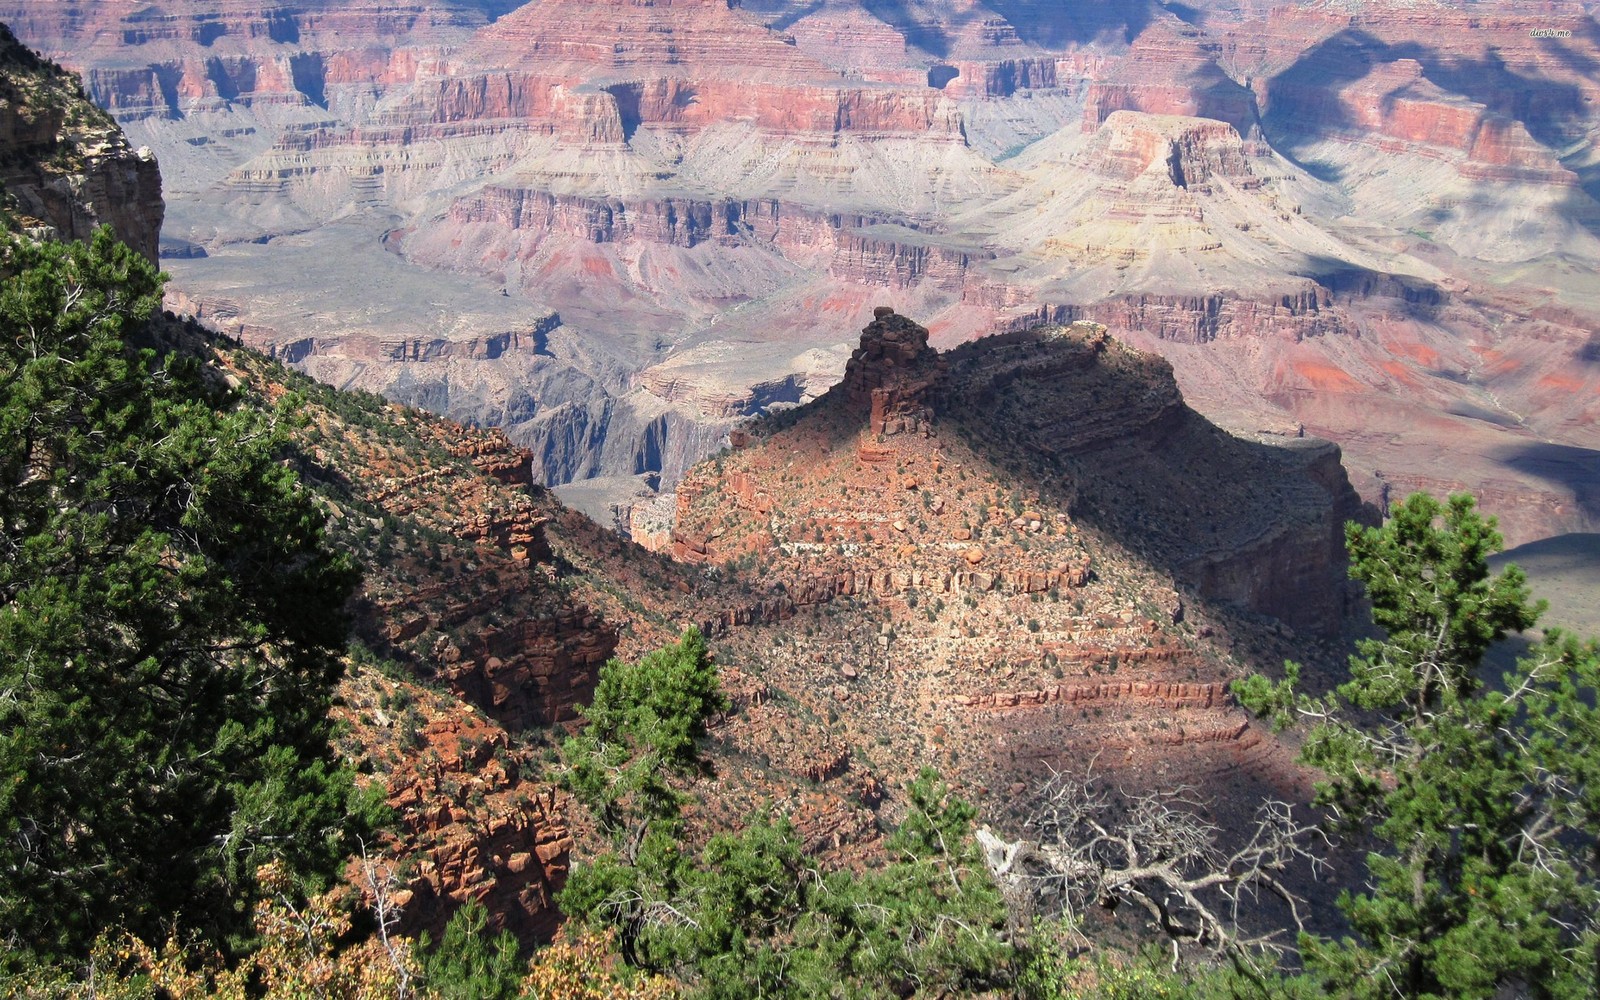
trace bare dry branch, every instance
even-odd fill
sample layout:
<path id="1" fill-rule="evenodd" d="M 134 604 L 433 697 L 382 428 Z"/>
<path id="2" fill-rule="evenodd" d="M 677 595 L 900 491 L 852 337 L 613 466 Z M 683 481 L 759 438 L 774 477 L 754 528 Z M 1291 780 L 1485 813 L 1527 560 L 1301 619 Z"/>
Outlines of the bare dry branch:
<path id="1" fill-rule="evenodd" d="M 410 1000 L 416 993 L 408 943 L 393 933 L 401 918 L 401 907 L 393 898 L 400 881 L 393 864 L 375 860 L 369 855 L 366 844 L 362 841 L 360 853 L 364 892 L 370 900 L 381 945 L 395 975 L 396 1000 Z"/>
<path id="2" fill-rule="evenodd" d="M 1056 773 L 1039 787 L 1024 822 L 1026 837 L 1010 842 L 984 826 L 976 835 L 992 873 L 1014 899 L 1055 909 L 1072 919 L 1092 906 L 1136 905 L 1150 915 L 1151 925 L 1175 942 L 1191 942 L 1219 952 L 1283 948 L 1269 936 L 1246 936 L 1239 929 L 1242 910 L 1263 891 L 1284 901 L 1296 926 L 1303 927 L 1302 902 L 1287 886 L 1282 875 L 1292 864 L 1309 864 L 1314 871 L 1324 863 L 1314 848 L 1327 839 L 1315 825 L 1298 820 L 1290 803 L 1270 799 L 1260 806 L 1251 836 L 1231 851 L 1220 846 L 1223 831 L 1202 816 L 1203 805 L 1188 787 L 1135 795 L 1112 790 L 1091 768 L 1082 775 Z"/>

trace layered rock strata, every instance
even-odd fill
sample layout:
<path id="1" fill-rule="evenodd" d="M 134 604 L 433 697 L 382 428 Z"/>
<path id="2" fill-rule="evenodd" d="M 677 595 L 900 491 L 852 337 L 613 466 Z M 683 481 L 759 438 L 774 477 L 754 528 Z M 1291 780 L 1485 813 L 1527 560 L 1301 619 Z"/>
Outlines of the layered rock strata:
<path id="1" fill-rule="evenodd" d="M 154 263 L 164 209 L 159 168 L 148 150 L 134 151 L 116 123 L 85 100 L 74 78 L 29 50 L 0 24 L 0 186 L 4 193 L 4 209 L 19 226 L 39 236 L 62 239 L 87 239 L 99 225 L 109 225 L 122 240 Z"/>
<path id="2" fill-rule="evenodd" d="M 723 604 L 699 624 L 758 677 L 741 696 L 741 711 L 765 717 L 766 705 L 790 701 L 832 721 L 821 749 L 729 731 L 740 749 L 782 758 L 825 785 L 848 787 L 860 768 L 873 776 L 903 774 L 911 761 L 938 761 L 996 811 L 1022 794 L 1032 777 L 1089 760 L 1131 786 L 1194 779 L 1225 801 L 1265 787 L 1299 787 L 1291 755 L 1232 704 L 1226 682 L 1240 667 L 1224 652 L 1239 640 L 1275 650 L 1276 638 L 1338 630 L 1344 610 L 1339 524 L 1360 509 L 1330 445 L 1277 446 L 1232 439 L 1187 410 L 1163 361 L 1124 348 L 1093 324 L 1041 328 L 981 340 L 943 355 L 928 348 L 925 329 L 885 308 L 867 325 L 842 383 L 813 404 L 751 424 L 716 461 L 693 469 L 678 488 L 671 551 L 684 563 L 766 582 L 755 594 Z"/>
<path id="3" fill-rule="evenodd" d="M 889 297 L 926 318 L 939 345 L 1048 318 L 1089 318 L 1172 358 L 1190 399 L 1232 427 L 1300 427 L 1340 440 L 1369 499 L 1387 482 L 1432 482 L 1521 498 L 1498 512 L 1517 539 L 1592 525 L 1579 466 L 1536 476 L 1522 456 L 1543 440 L 1593 451 L 1596 404 L 1581 356 L 1600 306 L 1580 278 L 1599 258 L 1594 63 L 1600 40 L 1582 3 L 1529 0 L 1458 10 L 1412 4 L 1135 3 L 807 4 L 796 0 L 631 4 L 608 0 L 244 3 L 216 0 L 178 10 L 0 0 L 0 17 L 88 74 L 89 88 L 161 155 L 178 200 L 168 259 L 187 298 L 257 343 L 295 342 L 286 355 L 324 379 L 388 393 L 474 422 L 502 424 L 535 452 L 540 479 L 652 476 L 669 484 L 745 411 L 812 398 L 842 371 L 828 324 L 816 323 Z M 274 309 L 269 289 L 306 289 L 304 254 L 352 271 L 329 282 L 357 297 L 364 281 L 405 290 L 405 301 L 353 302 L 345 309 Z M 496 353 L 509 310 L 457 309 L 446 280 L 561 322 L 540 347 Z M 358 244 L 326 236 L 333 220 L 370 227 Z M 748 361 L 683 366 L 700 353 Z M 1441 441 L 1467 454 L 1446 463 Z"/>

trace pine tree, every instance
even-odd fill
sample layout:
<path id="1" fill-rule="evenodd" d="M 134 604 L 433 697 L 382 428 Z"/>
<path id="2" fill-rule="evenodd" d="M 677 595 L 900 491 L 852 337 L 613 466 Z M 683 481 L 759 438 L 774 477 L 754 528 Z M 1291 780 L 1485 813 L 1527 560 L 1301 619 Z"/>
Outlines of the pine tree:
<path id="1" fill-rule="evenodd" d="M 508 930 L 491 935 L 488 925 L 488 910 L 476 899 L 467 902 L 451 917 L 437 946 L 432 948 L 424 962 L 424 983 L 429 994 L 454 1000 L 514 1000 L 521 995 L 520 984 L 528 966 L 519 959 L 517 940 Z M 420 948 L 429 950 L 430 942 L 424 933 Z"/>
<path id="2" fill-rule="evenodd" d="M 1493 519 L 1480 518 L 1470 497 L 1457 494 L 1444 504 L 1420 493 L 1408 499 L 1381 528 L 1347 528 L 1352 576 L 1364 583 L 1383 637 L 1363 641 L 1351 661 L 1351 679 L 1331 695 L 1315 699 L 1296 692 L 1298 666 L 1278 685 L 1256 676 L 1237 686 L 1241 701 L 1284 726 L 1298 718 L 1314 720 L 1301 756 L 1325 774 L 1318 797 L 1351 832 L 1372 834 L 1385 847 L 1368 855 L 1368 887 L 1340 899 L 1354 935 L 1338 941 L 1307 939 L 1301 944 L 1308 966 L 1333 994 L 1357 998 L 1470 998 L 1514 994 L 1541 997 L 1590 997 L 1597 985 L 1600 842 L 1600 650 L 1552 631 L 1497 685 L 1485 685 L 1479 664 L 1492 643 L 1534 624 L 1544 607 L 1531 601 L 1523 574 L 1513 566 L 1491 578 L 1486 559 L 1501 546 Z"/>
<path id="3" fill-rule="evenodd" d="M 13 240 L 0 246 L 0 940 L 42 956 L 81 955 L 99 931 L 120 926 L 152 937 L 170 919 L 216 941 L 247 927 L 252 872 L 271 859 L 300 874 L 330 873 L 343 853 L 350 779 L 330 755 L 328 709 L 347 629 L 343 607 L 357 580 L 351 564 L 323 547 L 322 515 L 282 462 L 293 399 L 267 413 L 209 391 L 194 361 L 132 350 L 126 342 L 158 304 L 162 277 L 103 228 L 88 245 Z"/>
<path id="4" fill-rule="evenodd" d="M 715 834 L 698 853 L 685 852 L 682 807 L 690 798 L 684 787 L 709 768 L 700 748 L 710 715 L 727 707 L 701 637 L 692 629 L 679 642 L 631 664 L 613 660 L 602 671 L 593 705 L 582 711 L 589 724 L 563 746 L 568 787 L 595 812 L 616 848 L 574 869 L 559 901 L 572 919 L 615 934 L 624 958 L 636 968 L 675 975 L 689 983 L 691 995 L 711 1000 L 736 1000 L 756 996 L 782 998 L 948 995 L 992 987 L 999 982 L 1013 952 L 1004 939 L 1005 907 L 972 841 L 975 810 L 927 769 L 907 787 L 908 816 L 886 841 L 889 863 L 869 871 L 829 870 L 807 853 L 790 821 L 761 812 L 741 831 Z"/>

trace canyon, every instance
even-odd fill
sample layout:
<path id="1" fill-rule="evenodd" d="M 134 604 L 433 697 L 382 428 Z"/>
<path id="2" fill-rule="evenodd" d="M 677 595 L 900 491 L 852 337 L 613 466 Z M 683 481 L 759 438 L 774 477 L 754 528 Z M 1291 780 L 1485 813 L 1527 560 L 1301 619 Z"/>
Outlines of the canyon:
<path id="1" fill-rule="evenodd" d="M 1243 837 L 1251 810 L 1267 796 L 1305 802 L 1311 778 L 1290 747 L 1233 702 L 1230 681 L 1297 659 L 1317 685 L 1336 677 L 1356 596 L 1345 579 L 1342 525 L 1379 516 L 1351 483 L 1338 446 L 1287 427 L 1232 434 L 1187 404 L 1174 348 L 1357 341 L 1344 306 L 1380 300 L 1446 312 L 1441 284 L 1371 270 L 1249 299 L 1217 292 L 1125 294 L 1085 303 L 1011 303 L 1003 332 L 973 340 L 881 306 L 829 322 L 828 344 L 784 375 L 729 390 L 747 357 L 707 339 L 696 361 L 668 358 L 638 377 L 639 392 L 701 412 L 680 418 L 709 448 L 722 421 L 728 445 L 706 461 L 659 435 L 652 446 L 664 490 L 625 512 L 632 541 L 565 505 L 545 484 L 552 455 L 518 444 L 510 431 L 467 426 L 363 392 L 332 388 L 340 359 L 379 374 L 416 365 L 407 385 L 520 356 L 560 381 L 565 320 L 509 294 L 477 301 L 436 270 L 411 271 L 407 235 L 390 230 L 382 260 L 453 316 L 450 337 L 361 324 L 342 288 L 297 297 L 289 277 L 330 276 L 316 249 L 331 229 L 360 260 L 360 220 L 256 244 L 305 270 L 249 286 L 266 303 L 275 290 L 305 317 L 349 326 L 283 339 L 251 309 L 181 287 L 144 338 L 193 357 L 234 406 L 294 405 L 285 463 L 325 515 L 329 542 L 363 566 L 344 678 L 334 700 L 338 752 L 393 809 L 393 824 L 348 872 L 363 887 L 366 862 L 388 870 L 403 932 L 439 934 L 447 916 L 472 899 L 525 942 L 548 939 L 561 922 L 555 893 L 602 840 L 559 786 L 559 752 L 609 657 L 635 658 L 696 625 L 709 638 L 729 707 L 711 722 L 706 748 L 714 766 L 688 819 L 691 845 L 767 809 L 792 819 L 807 849 L 825 866 L 873 864 L 906 804 L 899 790 L 921 765 L 935 765 L 994 822 L 1018 824 L 1039 778 L 1089 767 L 1129 791 L 1192 786 L 1228 838 Z M 591 193 L 549 197 L 503 186 L 456 200 L 462 217 L 618 243 L 638 236 L 681 250 L 722 247 L 738 226 L 798 229 L 837 268 L 893 236 L 907 293 L 967 280 L 973 260 L 1000 261 L 1006 242 L 1037 249 L 1018 202 L 998 207 L 1016 222 L 958 262 L 947 232 L 822 213 L 801 214 L 772 199 L 637 201 Z M 1158 184 L 1235 198 L 1271 186 L 1273 154 L 1220 121 L 1117 107 L 1095 128 L 1044 140 L 1029 155 L 1097 163 L 1098 185 L 1060 192 L 1059 217 L 1079 220 L 1035 262 L 1064 286 L 1078 272 L 1062 262 L 1125 236 L 1095 205 L 1118 199 L 1146 205 L 1134 224 L 1204 243 L 1224 228 Z M 81 106 L 61 74 L 0 40 L 0 125 L 23 152 L 5 165 L 12 225 L 42 235 L 69 235 L 98 220 L 149 253 L 163 214 L 154 162 Z M 139 9 L 152 39 L 227 34 Z M 1129 267 L 1169 268 L 1188 256 L 1123 239 Z M 1264 279 L 1270 260 L 1219 257 L 1208 278 Z M 1038 62 L 1014 61 L 991 81 L 1048 80 Z M 964 45 L 1018 45 L 990 23 Z M 164 235 L 166 260 L 207 260 L 198 244 L 178 248 Z M 210 326 L 227 326 L 278 357 L 246 349 Z M 793 53 L 772 50 L 773 71 L 790 72 Z M 462 30 L 432 7 L 432 28 Z M 1007 302 L 1007 286 L 993 282 L 982 294 Z M 909 114 L 896 98 L 871 113 Z M 1141 329 L 1162 351 L 1130 345 Z"/>
<path id="2" fill-rule="evenodd" d="M 1515 543 L 1595 527 L 1600 513 L 1600 371 L 1597 366 L 1600 159 L 1594 151 L 1600 30 L 1585 5 L 1559 0 L 1456 4 L 1205 1 L 1184 5 L 991 1 L 966 4 L 687 0 L 454 0 L 448 3 L 211 0 L 176 10 L 148 4 L 0 0 L 0 17 L 26 42 L 84 74 L 86 90 L 161 162 L 169 200 L 160 247 L 176 306 L 335 385 L 366 389 L 507 434 L 532 453 L 533 474 L 603 518 L 674 484 L 745 417 L 818 397 L 841 376 L 853 343 L 840 335 L 880 301 L 925 320 L 937 347 L 1046 322 L 1096 321 L 1133 347 L 1167 357 L 1187 399 L 1224 427 L 1338 441 L 1358 493 L 1379 506 L 1412 490 L 1472 489 Z"/>
<path id="3" fill-rule="evenodd" d="M 170 339 L 209 358 L 254 399 L 303 393 L 294 466 L 328 513 L 331 538 L 368 568 L 354 611 L 358 640 L 334 713 L 346 723 L 339 750 L 384 787 L 397 819 L 383 857 L 412 859 L 397 891 L 407 931 L 437 930 L 460 903 L 474 899 L 523 939 L 546 939 L 561 922 L 553 896 L 597 841 L 587 819 L 556 786 L 549 754 L 575 723 L 608 656 L 635 658 L 695 624 L 709 638 L 731 706 L 710 728 L 715 775 L 692 815 L 691 840 L 740 825 L 758 807 L 791 816 L 808 847 L 831 864 L 871 863 L 900 788 L 923 764 L 934 764 L 998 821 L 1026 807 L 1026 790 L 1052 769 L 1094 766 L 1130 789 L 1180 783 L 1202 788 L 1226 828 L 1266 794 L 1304 798 L 1310 788 L 1289 747 L 1233 703 L 1229 681 L 1292 656 L 1323 672 L 1337 657 L 1352 595 L 1343 582 L 1342 523 L 1376 516 L 1352 490 L 1334 446 L 1317 440 L 1229 435 L 1186 406 L 1166 361 L 1122 345 L 1094 322 L 1031 328 L 939 353 L 924 327 L 884 306 L 861 333 L 842 382 L 812 402 L 734 432 L 734 447 L 689 469 L 670 498 L 673 517 L 650 551 L 568 508 L 532 477 L 532 455 L 498 431 L 474 430 L 364 394 L 333 390 L 174 319 Z"/>

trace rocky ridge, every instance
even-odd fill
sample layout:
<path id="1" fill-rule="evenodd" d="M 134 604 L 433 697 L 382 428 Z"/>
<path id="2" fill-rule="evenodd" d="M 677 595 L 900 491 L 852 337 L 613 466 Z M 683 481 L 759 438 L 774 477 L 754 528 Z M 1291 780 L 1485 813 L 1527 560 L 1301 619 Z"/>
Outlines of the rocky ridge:
<path id="1" fill-rule="evenodd" d="M 1193 780 L 1224 801 L 1302 782 L 1286 751 L 1231 703 L 1225 685 L 1247 663 L 1292 645 L 1310 652 L 1343 621 L 1341 521 L 1363 515 L 1331 445 L 1309 441 L 1268 444 L 1231 438 L 1186 409 L 1164 362 L 1120 346 L 1095 324 L 1043 328 L 982 340 L 942 355 L 927 347 L 928 330 L 884 308 L 864 331 L 844 382 L 809 406 L 758 421 L 733 437 L 732 447 L 688 473 L 678 489 L 669 546 L 675 557 L 713 577 L 768 580 L 768 590 L 704 623 L 760 686 L 746 704 L 795 703 L 829 725 L 809 745 L 833 748 L 817 764 L 826 786 L 866 777 L 891 784 L 917 762 L 931 761 L 968 784 L 990 809 L 1003 812 L 1032 776 L 1090 760 L 1131 785 Z M 791 723 L 773 723 L 779 745 L 805 746 Z"/>
<path id="2" fill-rule="evenodd" d="M 595 846 L 594 832 L 552 783 L 548 752 L 576 723 L 574 706 L 588 700 L 601 664 L 612 655 L 634 658 L 671 640 L 692 623 L 726 638 L 737 621 L 769 620 L 752 611 L 782 597 L 751 578 L 711 579 L 631 543 L 564 506 L 530 476 L 533 456 L 496 431 L 472 430 L 365 394 L 333 391 L 251 352 L 202 344 L 194 328 L 171 323 L 166 340 L 213 358 L 257 399 L 273 400 L 290 391 L 305 394 L 297 463 L 301 477 L 323 499 L 334 543 L 358 556 L 367 572 L 354 609 L 359 640 L 334 711 L 350 726 L 339 748 L 362 771 L 383 782 L 399 823 L 383 847 L 386 864 L 408 872 L 396 892 L 406 930 L 438 932 L 457 907 L 471 898 L 484 902 L 494 922 L 528 940 L 548 939 L 561 922 L 553 900 L 574 857 Z M 784 801 L 809 845 L 837 861 L 869 857 L 880 834 L 872 812 L 851 789 L 857 785 L 884 794 L 860 762 L 847 781 L 815 790 L 812 783 L 840 776 L 842 745 L 835 745 L 748 673 L 744 655 L 719 642 L 718 653 L 737 709 L 716 723 L 717 755 L 728 769 L 694 825 L 696 838 L 729 826 L 759 802 Z M 787 732 L 823 736 L 790 743 Z"/>
<path id="3" fill-rule="evenodd" d="M 1374 502 L 1402 480 L 1514 498 L 1497 511 L 1514 540 L 1592 525 L 1597 374 L 1583 360 L 1600 308 L 1584 278 L 1598 259 L 1593 64 L 1600 38 L 1583 4 L 1537 0 L 1455 9 L 1405 3 L 1000 4 L 718 3 L 505 2 L 209 3 L 177 15 L 10 0 L 0 10 L 37 43 L 87 69 L 91 90 L 161 155 L 178 188 L 167 251 L 189 301 L 261 346 L 311 341 L 299 363 L 319 376 L 506 429 L 535 453 L 543 482 L 595 475 L 671 483 L 746 410 L 815 397 L 849 353 L 828 321 L 885 300 L 927 319 L 939 345 L 1047 319 L 1093 318 L 1139 348 L 1166 353 L 1191 401 L 1234 429 L 1303 427 L 1342 442 L 1358 489 Z M 410 296 L 402 303 L 339 280 L 357 300 L 335 323 L 282 305 L 277 289 L 305 285 L 308 257 L 356 261 Z M 369 342 L 485 343 L 553 315 L 546 353 L 426 350 L 394 367 Z M 610 45 L 598 45 L 574 25 L 602 26 Z M 452 310 L 449 284 L 480 305 Z"/>
<path id="4" fill-rule="evenodd" d="M 334 711 L 348 726 L 339 748 L 363 772 L 382 782 L 398 823 L 377 860 L 407 872 L 395 892 L 406 931 L 439 933 L 453 910 L 470 898 L 484 902 L 498 924 L 529 940 L 548 938 L 560 923 L 553 896 L 564 880 L 573 843 L 568 807 L 548 780 L 531 735 L 574 716 L 572 708 L 592 691 L 598 667 L 618 647 L 617 627 L 555 588 L 547 569 L 556 558 L 547 532 L 559 508 L 531 493 L 527 459 L 495 434 L 465 432 L 371 397 L 331 391 L 249 352 L 207 347 L 192 328 L 176 327 L 169 340 L 211 358 L 255 399 L 272 400 L 291 390 L 306 393 L 297 459 L 300 476 L 323 501 L 333 542 L 358 557 L 366 572 L 354 609 L 358 643 Z"/>
<path id="5" fill-rule="evenodd" d="M 148 149 L 133 150 L 115 121 L 89 103 L 70 74 L 24 47 L 6 27 L 0 24 L 0 188 L 4 194 L 3 210 L 24 230 L 38 237 L 85 240 L 99 225 L 110 225 L 122 240 L 154 262 L 164 209 L 159 169 Z"/>

